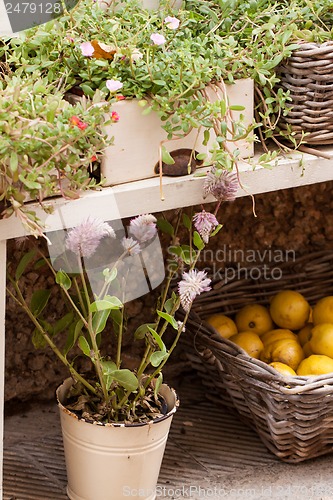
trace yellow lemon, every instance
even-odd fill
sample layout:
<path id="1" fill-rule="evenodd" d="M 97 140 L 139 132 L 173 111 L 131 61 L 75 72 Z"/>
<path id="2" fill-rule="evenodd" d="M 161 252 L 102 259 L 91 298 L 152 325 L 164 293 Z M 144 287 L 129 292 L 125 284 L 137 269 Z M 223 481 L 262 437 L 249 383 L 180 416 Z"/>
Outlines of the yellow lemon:
<path id="1" fill-rule="evenodd" d="M 217 313 L 210 316 L 205 320 L 224 338 L 228 338 L 234 335 L 238 332 L 235 322 L 227 316 L 221 313 Z"/>
<path id="2" fill-rule="evenodd" d="M 274 342 L 264 349 L 261 354 L 260 359 L 266 363 L 277 362 L 277 361 L 286 364 L 294 370 L 298 367 L 299 363 L 304 359 L 304 353 L 302 348 L 298 342 L 292 339 L 282 339 Z"/>
<path id="3" fill-rule="evenodd" d="M 259 359 L 260 354 L 264 347 L 259 335 L 253 332 L 249 331 L 244 331 L 246 332 L 241 332 L 237 334 L 230 337 L 229 340 L 236 344 L 247 352 L 250 356 L 254 358 Z"/>
<path id="4" fill-rule="evenodd" d="M 325 355 L 318 355 L 314 354 L 309 356 L 300 363 L 296 371 L 297 375 L 304 376 L 313 376 L 325 374 L 333 372 L 333 359 Z"/>
<path id="5" fill-rule="evenodd" d="M 296 340 L 297 342 L 298 338 L 297 335 L 290 330 L 286 329 L 276 329 L 268 332 L 261 336 L 261 340 L 263 341 L 265 347 L 269 345 L 277 340 L 290 339 Z"/>
<path id="6" fill-rule="evenodd" d="M 326 296 L 318 301 L 313 308 L 313 321 L 314 325 L 325 323 L 333 323 L 333 296 Z"/>
<path id="7" fill-rule="evenodd" d="M 309 357 L 310 355 L 314 354 L 310 346 L 309 340 L 308 342 L 307 342 L 302 346 L 303 348 L 303 350 L 305 357 Z"/>
<path id="8" fill-rule="evenodd" d="M 312 324 L 314 323 L 309 323 L 300 330 L 299 331 L 297 335 L 299 341 L 302 346 L 304 346 L 309 340 L 311 336 L 311 332 L 314 325 Z"/>
<path id="9" fill-rule="evenodd" d="M 324 324 L 319 324 L 314 327 L 311 332 L 311 337 L 309 341 L 309 345 L 313 353 L 316 354 L 325 355 L 333 358 L 333 324 L 327 323 L 322 323 Z"/>
<path id="10" fill-rule="evenodd" d="M 296 376 L 296 373 L 292 368 L 285 364 L 280 362 L 273 362 L 269 364 L 271 366 L 281 374 L 287 376 L 291 376 L 289 375 Z"/>
<path id="11" fill-rule="evenodd" d="M 297 330 L 304 327 L 309 318 L 310 312 L 310 306 L 306 299 L 299 292 L 291 290 L 283 290 L 275 295 L 272 299 L 270 305 L 270 314 L 275 324 L 282 328 L 286 328 L 292 330 Z"/>
<path id="12" fill-rule="evenodd" d="M 252 331 L 260 336 L 273 328 L 273 323 L 267 308 L 259 304 L 248 304 L 241 309 L 236 315 L 235 322 L 239 332 L 248 331 Z"/>

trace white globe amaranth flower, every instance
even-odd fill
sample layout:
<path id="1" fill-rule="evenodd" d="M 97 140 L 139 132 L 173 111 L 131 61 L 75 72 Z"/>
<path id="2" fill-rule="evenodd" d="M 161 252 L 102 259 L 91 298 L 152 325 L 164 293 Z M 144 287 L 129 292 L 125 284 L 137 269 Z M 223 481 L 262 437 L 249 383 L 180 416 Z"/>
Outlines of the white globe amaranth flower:
<path id="1" fill-rule="evenodd" d="M 205 199 L 210 193 L 220 202 L 227 201 L 234 201 L 236 197 L 237 192 L 239 185 L 238 179 L 236 174 L 231 172 L 226 171 L 218 172 L 216 168 L 212 167 L 210 171 L 207 175 L 204 181 L 203 188 L 203 194 Z"/>
<path id="2" fill-rule="evenodd" d="M 104 237 L 110 237 L 115 238 L 116 236 L 114 231 L 109 224 L 98 218 L 89 217 L 79 225 L 69 230 L 65 242 L 65 247 L 77 255 L 84 257 L 91 257 L 95 252 L 101 241 Z"/>
<path id="3" fill-rule="evenodd" d="M 136 255 L 140 253 L 141 249 L 140 245 L 138 241 L 130 237 L 124 237 L 121 241 L 122 246 L 125 251 L 127 251 L 128 255 Z"/>
<path id="4" fill-rule="evenodd" d="M 203 210 L 203 211 L 194 215 L 193 218 L 194 225 L 196 229 L 206 244 L 208 243 L 210 234 L 219 224 L 215 216 L 212 214 Z"/>
<path id="5" fill-rule="evenodd" d="M 203 292 L 208 291 L 212 288 L 208 285 L 210 285 L 211 279 L 207 277 L 206 271 L 199 271 L 194 269 L 183 273 L 182 278 L 178 285 L 178 290 L 180 298 L 181 304 L 185 312 L 189 312 L 191 306 L 194 299 Z"/>
<path id="6" fill-rule="evenodd" d="M 135 218 L 130 221 L 129 234 L 133 236 L 137 240 L 141 243 L 152 239 L 156 235 L 157 231 L 156 223 L 157 219 L 151 214 L 145 214 L 139 216 Z"/>

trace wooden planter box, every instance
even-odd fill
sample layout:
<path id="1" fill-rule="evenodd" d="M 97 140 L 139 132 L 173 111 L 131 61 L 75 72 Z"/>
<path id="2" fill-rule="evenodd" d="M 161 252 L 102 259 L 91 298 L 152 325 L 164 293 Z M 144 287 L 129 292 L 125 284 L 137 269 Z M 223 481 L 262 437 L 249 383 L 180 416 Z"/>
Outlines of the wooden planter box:
<path id="1" fill-rule="evenodd" d="M 109 186 L 153 177 L 157 175 L 154 171 L 155 166 L 159 160 L 160 143 L 167 140 L 167 134 L 162 128 L 163 123 L 156 112 L 151 112 L 147 115 L 143 115 L 143 108 L 139 105 L 137 99 L 118 101 L 111 109 L 119 114 L 119 121 L 108 127 L 108 133 L 114 137 L 114 144 L 106 149 L 102 162 L 101 171 L 106 180 L 105 185 Z M 244 111 L 233 111 L 233 117 L 237 122 L 240 114 L 244 115 L 244 124 L 247 126 L 253 123 L 253 80 L 249 79 L 238 80 L 232 85 L 226 85 L 227 97 L 230 105 L 240 105 L 245 107 Z M 185 138 L 165 142 L 164 146 L 170 152 L 180 149 L 193 149 L 199 153 L 208 153 L 214 141 L 213 132 L 208 146 L 203 146 L 203 132 L 198 135 L 198 129 L 193 129 Z M 241 139 L 237 144 L 229 141 L 228 145 L 231 150 L 239 147 L 241 159 L 253 156 L 253 144 Z M 219 98 L 223 99 L 222 92 Z"/>

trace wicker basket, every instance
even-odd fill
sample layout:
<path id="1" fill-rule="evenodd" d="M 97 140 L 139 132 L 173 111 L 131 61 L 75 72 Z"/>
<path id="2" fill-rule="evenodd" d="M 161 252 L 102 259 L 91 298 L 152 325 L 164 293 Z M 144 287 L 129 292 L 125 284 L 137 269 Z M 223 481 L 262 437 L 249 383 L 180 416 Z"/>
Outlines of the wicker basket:
<path id="1" fill-rule="evenodd" d="M 287 104 L 292 108 L 286 116 L 280 119 L 279 126 L 284 129 L 290 124 L 296 139 L 300 140 L 305 132 L 304 143 L 316 145 L 333 144 L 333 42 L 320 43 L 302 43 L 300 49 L 294 50 L 292 55 L 277 69 L 281 80 L 280 86 L 285 90 L 289 90 L 291 99 Z"/>
<path id="2" fill-rule="evenodd" d="M 250 277 L 225 283 L 220 280 L 213 282 L 213 289 L 195 300 L 188 322 L 187 334 L 183 336 L 184 347 L 193 367 L 198 371 L 203 382 L 210 390 L 206 392 L 209 398 L 236 411 L 241 418 L 256 431 L 268 449 L 285 462 L 296 463 L 328 453 L 333 451 L 333 374 L 314 377 L 291 377 L 285 378 L 268 365 L 247 355 L 240 347 L 223 338 L 203 319 L 212 313 L 221 312 L 231 315 L 236 312 L 244 305 L 255 301 L 264 305 L 269 303 L 270 297 L 282 289 L 293 289 L 302 293 L 312 305 L 320 298 L 326 295 L 333 295 L 333 252 L 317 252 L 280 265 L 283 274 L 280 280 L 254 279 Z"/>

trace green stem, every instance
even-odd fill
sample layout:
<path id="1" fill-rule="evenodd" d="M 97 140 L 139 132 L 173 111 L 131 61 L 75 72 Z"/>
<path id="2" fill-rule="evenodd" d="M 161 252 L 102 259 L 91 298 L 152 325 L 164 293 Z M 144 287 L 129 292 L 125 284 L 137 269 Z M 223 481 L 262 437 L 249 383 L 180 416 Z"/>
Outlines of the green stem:
<path id="1" fill-rule="evenodd" d="M 64 355 L 60 351 L 46 332 L 42 326 L 32 313 L 29 308 L 17 284 L 14 280 L 10 279 L 20 300 L 18 300 L 7 287 L 7 292 L 13 299 L 17 303 L 21 306 L 33 323 L 38 330 L 42 335 L 44 339 L 56 355 L 61 361 L 69 370 L 74 379 L 79 381 L 90 391 L 97 396 L 98 394 L 97 390 L 78 373 Z"/>

